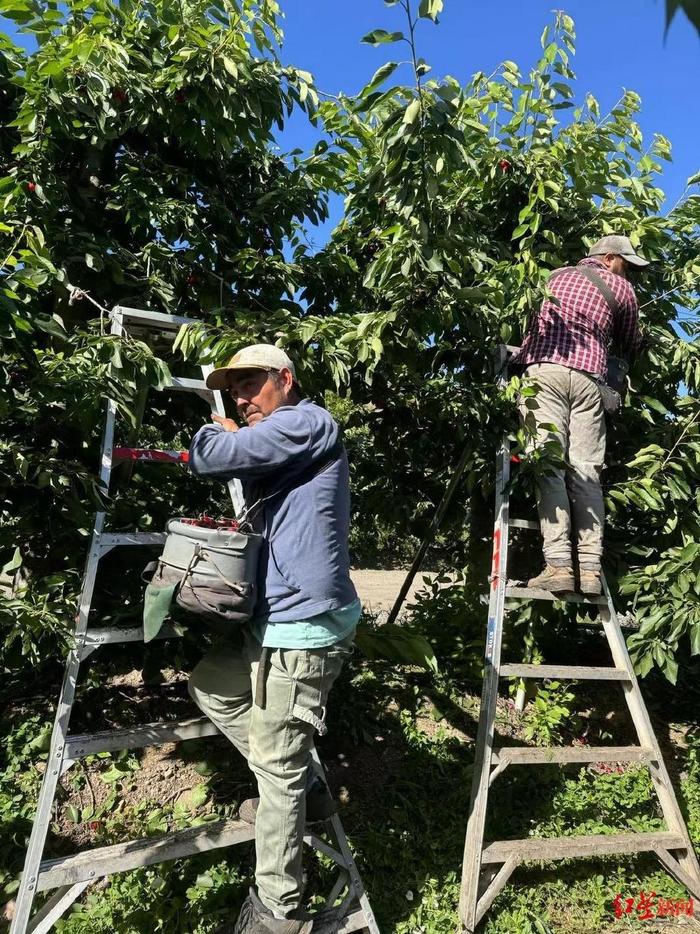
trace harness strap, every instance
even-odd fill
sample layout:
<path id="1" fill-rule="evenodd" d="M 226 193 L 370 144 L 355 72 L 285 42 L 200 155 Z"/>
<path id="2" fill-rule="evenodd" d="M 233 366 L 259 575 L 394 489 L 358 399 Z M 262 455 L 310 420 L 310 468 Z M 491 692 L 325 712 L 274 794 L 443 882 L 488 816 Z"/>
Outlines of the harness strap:
<path id="1" fill-rule="evenodd" d="M 553 271 L 550 276 L 548 281 L 551 282 L 562 274 L 568 272 L 575 271 L 582 275 L 592 283 L 603 296 L 610 310 L 614 317 L 618 317 L 621 307 L 621 305 L 613 291 L 605 280 L 595 270 L 588 266 L 577 266 L 575 267 L 563 267 Z"/>

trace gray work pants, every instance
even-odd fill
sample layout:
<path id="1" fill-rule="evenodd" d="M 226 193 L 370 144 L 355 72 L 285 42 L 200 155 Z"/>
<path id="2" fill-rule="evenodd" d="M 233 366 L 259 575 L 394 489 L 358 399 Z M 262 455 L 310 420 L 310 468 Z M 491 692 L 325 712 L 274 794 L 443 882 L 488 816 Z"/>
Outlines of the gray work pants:
<path id="1" fill-rule="evenodd" d="M 270 649 L 264 679 L 264 698 L 255 697 L 262 647 L 245 629 L 243 642 L 223 641 L 211 649 L 195 668 L 189 680 L 189 692 L 196 703 L 246 759 L 257 780 L 260 801 L 256 821 L 256 883 L 261 901 L 277 915 L 287 916 L 299 906 L 302 894 L 302 853 L 307 783 L 314 732 L 325 733 L 325 708 L 331 687 L 352 649 L 351 639 L 322 649 Z"/>
<path id="2" fill-rule="evenodd" d="M 598 385 L 591 375 L 556 364 L 541 363 L 528 366 L 524 376 L 524 385 L 536 385 L 539 392 L 533 397 L 521 397 L 520 412 L 526 424 L 534 422 L 537 444 L 556 441 L 567 464 L 552 470 L 549 475 L 538 479 L 538 509 L 544 544 L 545 561 L 551 566 L 572 566 L 572 519 L 576 536 L 579 567 L 599 572 L 603 548 L 604 506 L 600 477 L 605 455 L 606 432 L 603 406 Z"/>

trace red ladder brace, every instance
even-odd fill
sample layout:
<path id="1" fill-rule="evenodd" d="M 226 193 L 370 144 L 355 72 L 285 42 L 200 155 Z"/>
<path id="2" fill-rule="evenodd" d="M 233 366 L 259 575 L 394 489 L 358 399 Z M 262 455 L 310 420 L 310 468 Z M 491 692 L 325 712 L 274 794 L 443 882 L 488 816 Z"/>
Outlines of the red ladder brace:
<path id="1" fill-rule="evenodd" d="M 115 461 L 137 461 L 187 464 L 189 461 L 189 451 L 170 451 L 151 449 L 145 449 L 125 447 L 114 447 L 112 453 L 112 459 Z"/>

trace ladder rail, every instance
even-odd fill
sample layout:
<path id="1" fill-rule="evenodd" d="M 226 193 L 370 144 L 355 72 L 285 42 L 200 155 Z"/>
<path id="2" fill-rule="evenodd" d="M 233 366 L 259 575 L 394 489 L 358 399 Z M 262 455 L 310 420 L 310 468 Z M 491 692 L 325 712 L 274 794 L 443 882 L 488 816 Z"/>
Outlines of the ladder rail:
<path id="1" fill-rule="evenodd" d="M 62 773 L 66 739 L 77 685 L 77 681 L 101 552 L 99 541 L 104 527 L 106 515 L 104 511 L 97 511 L 83 578 L 72 645 L 69 652 L 57 706 L 46 768 L 40 790 L 16 902 L 15 913 L 11 923 L 10 934 L 23 934 L 28 925 L 39 876 L 39 868 L 50 824 L 52 810 L 58 782 Z M 100 483 L 104 492 L 108 492 L 112 469 L 112 453 L 117 407 L 114 400 L 109 398 L 101 448 L 100 467 Z M 118 313 L 113 316 L 111 333 L 120 336 L 123 332 L 122 318 Z"/>
<path id="2" fill-rule="evenodd" d="M 500 671 L 502 636 L 507 580 L 507 560 L 509 540 L 509 513 L 510 449 L 508 438 L 503 438 L 498 455 L 495 490 L 495 513 L 492 562 L 486 640 L 484 659 L 484 681 L 482 690 L 481 707 L 476 743 L 470 809 L 465 840 L 462 871 L 463 883 L 461 887 L 458 911 L 460 917 L 467 927 L 475 928 L 482 843 L 484 833 L 495 726 L 495 717 Z M 501 348 L 499 386 L 505 385 L 505 353 Z"/>
<path id="3" fill-rule="evenodd" d="M 647 708 L 643 701 L 639 684 L 619 623 L 607 582 L 603 579 L 604 590 L 609 607 L 601 612 L 601 619 L 616 666 L 627 670 L 629 680 L 623 686 L 626 703 L 641 743 L 654 751 L 654 766 L 649 770 L 668 829 L 680 834 L 685 838 L 687 846 L 679 861 L 682 869 L 697 882 L 695 896 L 700 898 L 700 866 L 681 811 Z"/>
<path id="4" fill-rule="evenodd" d="M 458 912 L 465 931 L 472 934 L 518 865 L 525 861 L 648 851 L 656 853 L 664 868 L 700 900 L 700 867 L 629 655 L 605 576 L 602 576 L 603 596 L 557 595 L 520 586 L 507 586 L 507 558 L 510 526 L 529 530 L 539 526 L 530 520 L 509 519 L 510 444 L 505 436 L 497 455 L 493 552 L 481 707 L 476 743 L 470 809 L 468 814 Z M 590 836 L 496 841 L 485 846 L 484 835 L 490 783 L 511 764 L 540 765 L 549 761 L 563 765 L 576 761 L 616 761 L 616 755 L 622 761 L 640 761 L 648 767 L 666 825 L 667 831 Z M 603 747 L 582 752 L 576 749 L 538 750 L 502 747 L 494 750 L 495 718 L 499 677 L 568 677 L 620 683 L 639 743 L 639 747 Z M 505 601 L 521 599 L 580 602 L 596 606 L 612 656 L 613 667 L 512 664 L 500 665 Z M 499 385 L 503 386 L 506 359 L 511 348 L 500 347 Z"/>

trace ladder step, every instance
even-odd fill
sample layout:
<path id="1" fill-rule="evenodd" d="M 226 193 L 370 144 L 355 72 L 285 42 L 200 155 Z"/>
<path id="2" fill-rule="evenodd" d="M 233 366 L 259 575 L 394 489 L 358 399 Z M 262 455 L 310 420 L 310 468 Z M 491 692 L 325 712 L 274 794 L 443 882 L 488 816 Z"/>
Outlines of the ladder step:
<path id="1" fill-rule="evenodd" d="M 170 382 L 165 388 L 179 391 L 194 392 L 213 396 L 213 391 L 207 388 L 205 381 L 200 379 L 183 378 L 173 377 Z"/>
<path id="2" fill-rule="evenodd" d="M 524 600 L 529 599 L 552 601 L 560 601 L 593 604 L 594 605 L 607 606 L 607 601 L 604 595 L 584 595 L 576 593 L 556 594 L 549 591 L 521 586 L 507 586 L 505 592 L 507 598 Z"/>
<path id="3" fill-rule="evenodd" d="M 40 865 L 37 892 L 86 881 L 92 881 L 110 874 L 129 870 L 228 846 L 253 839 L 255 835 L 255 826 L 243 821 L 225 820 L 205 824 L 184 830 L 83 851 L 77 854 L 43 861 Z"/>
<path id="4" fill-rule="evenodd" d="M 178 742 L 201 737 L 217 735 L 219 731 L 212 721 L 205 717 L 198 717 L 176 722 L 159 722 L 133 728 L 98 732 L 90 734 L 70 735 L 66 739 L 64 756 L 69 759 L 73 759 L 102 752 L 110 752 L 158 745 L 169 742 Z"/>
<path id="5" fill-rule="evenodd" d="M 528 520 L 516 518 L 509 518 L 509 526 L 515 528 L 539 531 L 540 529 L 540 522 L 533 520 Z"/>
<path id="6" fill-rule="evenodd" d="M 665 849 L 685 849 L 687 845 L 682 835 L 665 831 L 643 833 L 625 833 L 606 835 L 593 835 L 577 837 L 533 838 L 500 841 L 489 844 L 483 849 L 482 862 L 487 864 L 504 862 L 513 854 L 520 862 L 618 854 L 627 854 L 654 850 L 658 847 Z"/>
<path id="7" fill-rule="evenodd" d="M 503 664 L 500 668 L 500 677 L 545 678 L 559 678 L 569 680 L 578 680 L 629 681 L 630 677 L 626 670 L 610 667 L 597 667 L 525 664 Z"/>
<path id="8" fill-rule="evenodd" d="M 185 464 L 189 462 L 189 451 L 183 451 L 146 449 L 126 447 L 114 447 L 112 453 L 112 461 L 134 461 L 152 463 L 178 463 Z"/>
<path id="9" fill-rule="evenodd" d="M 86 631 L 84 643 L 86 647 L 96 648 L 106 644 L 116 644 L 143 641 L 143 626 L 123 628 L 96 627 Z M 181 638 L 181 634 L 172 625 L 166 623 L 154 638 L 158 639 L 171 638 Z"/>
<path id="10" fill-rule="evenodd" d="M 362 909 L 356 909 L 344 918 L 337 929 L 338 934 L 350 934 L 350 932 L 359 931 L 369 929 L 365 914 Z"/>
<path id="11" fill-rule="evenodd" d="M 601 746 L 597 747 L 583 746 L 561 748 L 503 747 L 493 750 L 491 760 L 493 765 L 524 765 L 581 763 L 594 762 L 630 762 L 654 760 L 655 756 L 651 749 L 638 746 L 614 747 Z"/>
<path id="12" fill-rule="evenodd" d="M 106 550 L 118 546 L 132 546 L 155 545 L 164 544 L 166 537 L 166 533 L 153 533 L 130 532 L 126 533 L 102 533 L 99 538 L 99 547 Z"/>

